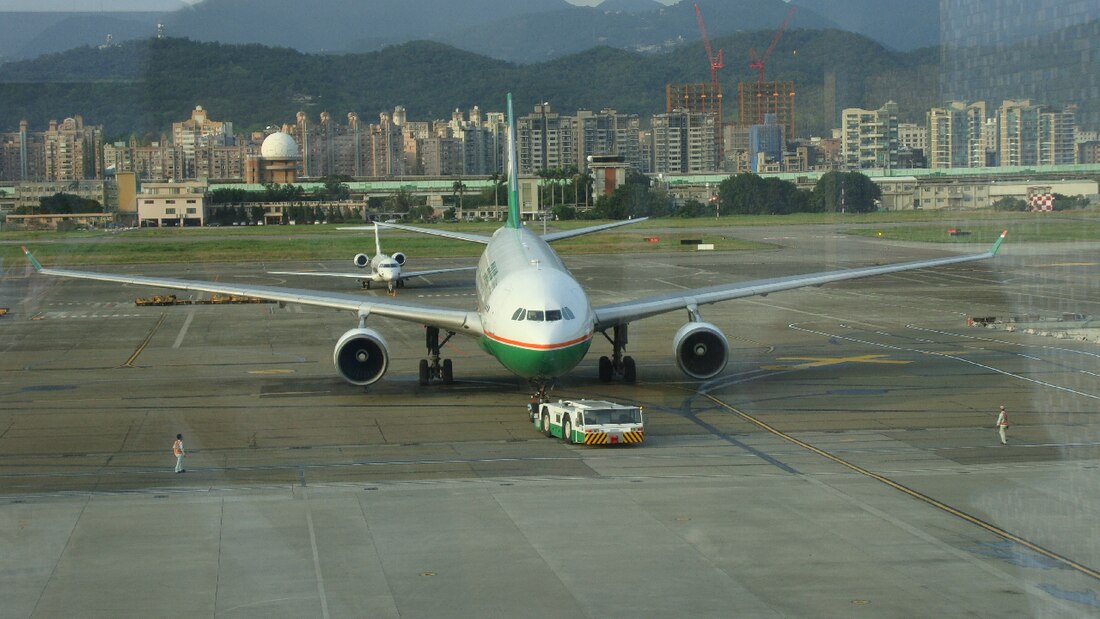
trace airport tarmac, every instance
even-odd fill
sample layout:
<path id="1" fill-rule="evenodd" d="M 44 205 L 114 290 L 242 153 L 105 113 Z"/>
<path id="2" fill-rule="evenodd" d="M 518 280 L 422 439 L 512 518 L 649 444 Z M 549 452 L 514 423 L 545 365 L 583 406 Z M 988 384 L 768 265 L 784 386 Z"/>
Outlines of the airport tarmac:
<path id="1" fill-rule="evenodd" d="M 1096 243 L 1021 244 L 1010 238 L 994 260 L 773 294 L 700 308 L 731 340 L 731 363 L 719 378 L 703 383 L 686 379 L 673 364 L 670 340 L 687 316 L 671 314 L 631 324 L 628 352 L 639 362 L 637 385 L 598 382 L 595 361 L 611 347 L 598 338 L 582 365 L 555 386 L 553 398 L 589 397 L 641 404 L 647 413 L 645 445 L 610 449 L 569 446 L 536 433 L 524 411 L 531 387 L 509 374 L 468 339 L 457 336 L 442 351 L 455 362 L 455 384 L 418 386 L 415 366 L 423 354 L 423 328 L 377 317 L 367 321 L 389 341 L 392 365 L 384 380 L 365 389 L 344 384 L 332 367 L 332 347 L 357 320 L 346 312 L 272 304 L 136 307 L 132 299 L 159 291 L 33 275 L 22 265 L 4 264 L 0 301 L 11 310 L 0 327 L 0 617 L 142 617 L 176 615 L 223 617 L 731 617 L 1094 616 L 1100 613 L 1100 482 L 1100 348 L 1090 343 L 967 327 L 967 316 L 1099 314 Z M 565 261 L 598 305 L 669 290 L 987 249 L 888 242 L 839 234 L 828 225 L 701 230 L 776 244 L 770 251 L 568 256 Z M 346 268 L 344 263 L 127 265 L 111 271 L 355 291 L 355 284 L 266 275 L 267 269 Z M 400 296 L 467 309 L 475 304 L 469 273 L 410 282 Z M 170 447 L 176 432 L 185 435 L 187 473 L 174 475 Z M 1009 444 L 1001 447 L 992 423 L 1002 402 L 1010 414 Z M 417 269 L 449 266 L 449 262 L 413 258 Z"/>

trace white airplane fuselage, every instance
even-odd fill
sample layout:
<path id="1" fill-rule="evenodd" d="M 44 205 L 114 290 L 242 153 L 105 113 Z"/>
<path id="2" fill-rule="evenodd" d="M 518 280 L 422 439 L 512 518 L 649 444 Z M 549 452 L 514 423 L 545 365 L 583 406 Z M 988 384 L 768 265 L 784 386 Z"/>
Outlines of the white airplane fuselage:
<path id="1" fill-rule="evenodd" d="M 588 297 L 557 255 L 541 238 L 524 227 L 515 228 L 503 227 L 495 232 L 480 258 L 476 280 L 478 311 L 484 331 L 479 341 L 482 348 L 513 373 L 525 378 L 544 381 L 569 372 L 582 360 L 591 344 L 595 319 Z"/>

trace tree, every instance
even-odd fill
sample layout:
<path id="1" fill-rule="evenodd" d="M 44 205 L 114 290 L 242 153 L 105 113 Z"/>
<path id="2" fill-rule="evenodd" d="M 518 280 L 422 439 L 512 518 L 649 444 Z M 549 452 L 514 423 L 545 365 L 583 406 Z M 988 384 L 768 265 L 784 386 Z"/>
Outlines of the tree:
<path id="1" fill-rule="evenodd" d="M 813 190 L 813 208 L 819 212 L 872 212 L 877 209 L 877 202 L 881 196 L 881 189 L 865 175 L 859 172 L 828 172 L 819 179 Z"/>
<path id="2" fill-rule="evenodd" d="M 428 222 L 433 219 L 434 211 L 432 207 L 425 204 L 413 207 L 408 211 L 404 218 L 409 221 Z"/>
<path id="3" fill-rule="evenodd" d="M 462 210 L 462 198 L 467 187 L 460 179 L 453 182 L 452 187 L 452 195 L 457 197 L 456 204 L 458 209 Z"/>
<path id="4" fill-rule="evenodd" d="M 1085 197 L 1081 195 L 1072 197 L 1057 193 L 1052 193 L 1053 203 L 1053 211 L 1084 209 L 1089 207 L 1090 201 Z"/>
<path id="5" fill-rule="evenodd" d="M 408 213 L 413 206 L 413 195 L 406 189 L 402 188 L 386 199 L 382 205 L 385 211 L 403 214 Z"/>
<path id="6" fill-rule="evenodd" d="M 323 199 L 333 201 L 343 201 L 350 199 L 350 189 L 347 183 L 351 181 L 351 177 L 344 175 L 333 175 L 320 178 L 324 185 L 323 195 Z"/>
<path id="7" fill-rule="evenodd" d="M 23 207 L 17 209 L 16 214 L 64 214 L 98 212 L 103 212 L 103 207 L 98 201 L 81 197 L 76 195 L 64 193 L 56 193 L 51 196 L 40 198 L 38 209 Z"/>
<path id="8" fill-rule="evenodd" d="M 567 205 L 559 205 L 550 209 L 554 219 L 560 221 L 577 219 L 577 209 Z"/>
<path id="9" fill-rule="evenodd" d="M 1010 197 L 1012 196 L 1004 196 L 993 203 L 992 208 L 997 211 L 1025 211 L 1028 209 L 1028 205 L 1026 201 L 1021 199 Z"/>

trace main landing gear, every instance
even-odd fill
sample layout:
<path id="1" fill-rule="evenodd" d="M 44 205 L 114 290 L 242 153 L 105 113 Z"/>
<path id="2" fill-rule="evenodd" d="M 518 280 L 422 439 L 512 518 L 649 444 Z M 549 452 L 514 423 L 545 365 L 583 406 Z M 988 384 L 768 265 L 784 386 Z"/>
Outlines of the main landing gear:
<path id="1" fill-rule="evenodd" d="M 452 384 L 453 378 L 452 360 L 448 359 L 440 360 L 440 350 L 455 333 L 448 331 L 445 339 L 441 342 L 439 337 L 441 329 L 428 326 L 426 330 L 426 345 L 428 352 L 428 358 L 419 360 L 419 385 L 426 386 L 434 379 L 441 380 L 443 384 Z"/>
<path id="2" fill-rule="evenodd" d="M 628 324 L 613 326 L 613 336 L 608 336 L 606 330 L 601 332 L 612 345 L 613 350 L 611 358 L 602 355 L 599 359 L 599 379 L 603 382 L 611 382 L 615 376 L 621 376 L 624 382 L 631 383 L 636 382 L 636 364 L 631 356 L 622 356 L 628 341 Z"/>

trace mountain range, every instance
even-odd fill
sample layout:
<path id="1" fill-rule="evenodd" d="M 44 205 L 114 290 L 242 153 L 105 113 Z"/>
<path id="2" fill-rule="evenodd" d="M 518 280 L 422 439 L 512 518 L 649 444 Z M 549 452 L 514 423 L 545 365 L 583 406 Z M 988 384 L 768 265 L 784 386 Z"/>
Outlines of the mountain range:
<path id="1" fill-rule="evenodd" d="M 468 51 L 518 63 L 542 62 L 600 45 L 638 51 L 659 51 L 686 41 L 699 41 L 693 2 L 685 0 L 669 6 L 652 0 L 606 0 L 597 7 L 576 6 L 561 0 L 254 0 L 207 0 L 169 12 L 0 12 L 0 60 L 25 59 L 82 46 L 104 44 L 109 33 L 116 42 L 153 36 L 160 22 L 169 36 L 236 44 L 254 43 L 312 53 L 370 52 L 412 40 L 434 40 Z M 790 28 L 840 28 L 863 34 L 892 49 L 908 50 L 937 43 L 939 34 L 938 0 L 798 0 Z M 775 31 L 791 6 L 782 0 L 701 0 L 699 4 L 711 38 L 754 30 Z M 748 50 L 727 50 L 727 56 L 745 56 Z"/>
<path id="2" fill-rule="evenodd" d="M 667 83 L 696 83 L 709 80 L 710 71 L 701 42 L 686 43 L 661 54 L 644 54 L 604 46 L 534 64 L 511 63 L 429 41 L 412 42 L 362 54 L 306 54 L 287 48 L 221 44 L 169 38 L 133 41 L 105 49 L 87 47 L 0 66 L 0 130 L 13 130 L 24 117 L 38 131 L 50 120 L 81 113 L 87 123 L 102 124 L 113 139 L 134 133 L 154 140 L 174 122 L 187 118 L 195 105 L 202 105 L 213 119 L 232 121 L 239 131 L 292 122 L 298 110 L 314 118 L 324 110 L 339 119 L 352 110 L 369 122 L 400 104 L 414 121 L 449 118 L 454 109 L 500 110 L 505 92 L 513 91 L 519 113 L 544 100 L 563 113 L 608 107 L 647 118 L 664 110 L 664 88 Z M 933 50 L 894 52 L 863 36 L 836 30 L 798 30 L 789 31 L 768 64 L 768 79 L 794 80 L 798 93 L 798 134 L 824 134 L 835 125 L 835 113 L 824 110 L 823 80 L 826 72 L 836 73 L 840 106 L 880 107 L 888 99 L 898 100 L 903 117 L 916 120 L 938 101 L 939 54 Z M 748 68 L 737 64 L 721 71 L 719 77 L 727 96 L 726 120 L 736 119 L 736 82 L 755 78 Z M 772 35 L 766 31 L 715 38 L 713 45 L 727 49 L 765 48 Z"/>

